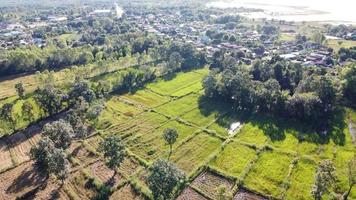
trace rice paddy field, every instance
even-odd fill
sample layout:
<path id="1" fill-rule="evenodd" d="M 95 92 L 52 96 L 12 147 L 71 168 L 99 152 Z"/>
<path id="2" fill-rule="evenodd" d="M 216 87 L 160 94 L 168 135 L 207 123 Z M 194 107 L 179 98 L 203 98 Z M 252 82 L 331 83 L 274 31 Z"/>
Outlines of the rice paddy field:
<path id="1" fill-rule="evenodd" d="M 345 111 L 344 121 L 347 125 L 337 129 L 327 141 L 319 142 L 314 138 L 310 138 L 311 133 L 298 129 L 298 125 L 282 124 L 283 120 L 266 117 L 243 117 L 238 113 L 231 113 L 230 107 L 211 102 L 202 96 L 202 80 L 209 70 L 205 68 L 179 74 L 169 79 L 159 79 L 134 93 L 111 96 L 106 103 L 106 108 L 99 118 L 97 125 L 98 132 L 89 138 L 81 145 L 73 145 L 71 154 L 72 174 L 63 187 L 57 191 L 59 199 L 91 199 L 99 194 L 113 172 L 104 165 L 101 156 L 96 152 L 99 142 L 106 136 L 113 134 L 122 136 L 129 153 L 115 178 L 115 182 L 110 199 L 153 199 L 145 181 L 149 166 L 158 158 L 168 159 L 169 147 L 163 140 L 163 130 L 167 128 L 175 128 L 179 134 L 178 140 L 173 146 L 173 152 L 169 159 L 187 174 L 188 185 L 176 194 L 177 199 L 218 199 L 217 192 L 219 187 L 224 187 L 232 199 L 240 199 L 248 196 L 258 199 L 312 199 L 310 192 L 314 181 L 314 177 L 318 163 L 324 159 L 332 159 L 336 166 L 340 191 L 347 191 L 347 162 L 355 156 L 355 150 L 349 130 L 350 126 L 356 126 L 356 113 L 350 109 Z M 7 180 L 6 188 L 0 189 L 0 199 L 12 196 L 21 196 L 18 191 L 9 189 L 19 181 L 19 171 L 25 167 L 35 175 L 39 173 L 29 165 L 28 151 L 34 142 L 18 142 L 14 135 L 6 139 L 12 141 L 11 146 L 0 139 L 0 180 Z M 47 195 L 59 185 L 47 184 L 34 198 L 46 199 Z M 242 126 L 229 135 L 230 124 L 241 121 Z M 356 199 L 356 187 L 351 192 L 350 199 Z M 43 178 L 39 175 L 38 179 L 25 181 L 41 182 Z M 23 187 L 27 187 L 26 192 L 34 189 L 19 183 Z M 21 137 L 31 138 L 28 134 Z"/>

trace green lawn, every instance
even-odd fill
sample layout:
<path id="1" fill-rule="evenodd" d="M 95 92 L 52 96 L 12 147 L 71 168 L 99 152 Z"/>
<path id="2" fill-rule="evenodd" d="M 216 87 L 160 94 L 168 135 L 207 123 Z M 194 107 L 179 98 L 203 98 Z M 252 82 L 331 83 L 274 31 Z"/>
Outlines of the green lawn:
<path id="1" fill-rule="evenodd" d="M 224 149 L 211 164 L 213 167 L 219 170 L 236 177 L 239 177 L 241 173 L 256 155 L 256 151 L 244 145 L 239 144 L 239 143 L 235 141 L 230 143 L 229 143 Z"/>

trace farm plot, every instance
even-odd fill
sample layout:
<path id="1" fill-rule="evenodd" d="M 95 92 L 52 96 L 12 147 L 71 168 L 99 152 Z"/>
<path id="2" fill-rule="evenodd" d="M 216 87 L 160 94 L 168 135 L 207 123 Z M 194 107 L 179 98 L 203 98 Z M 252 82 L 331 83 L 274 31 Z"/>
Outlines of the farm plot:
<path id="1" fill-rule="evenodd" d="M 236 137 L 240 140 L 247 143 L 259 145 L 263 145 L 268 141 L 268 137 L 266 136 L 262 130 L 255 126 L 250 123 L 246 123 L 241 129 L 237 135 Z"/>
<path id="2" fill-rule="evenodd" d="M 6 169 L 7 169 L 13 165 L 10 152 L 6 143 L 4 139 L 1 139 L 0 142 L 0 172 Z"/>
<path id="3" fill-rule="evenodd" d="M 143 110 L 136 106 L 130 105 L 121 101 L 120 101 L 119 97 L 113 96 L 110 100 L 106 102 L 106 107 L 114 113 L 116 114 L 119 113 L 123 114 L 124 116 L 131 117 L 135 116 L 140 113 L 144 111 Z"/>
<path id="4" fill-rule="evenodd" d="M 241 173 L 247 166 L 256 156 L 256 151 L 246 146 L 242 145 L 235 141 L 233 141 L 226 146 L 222 152 L 218 155 L 216 159 L 211 162 L 211 165 L 215 168 L 228 174 L 235 177 L 239 177 Z"/>
<path id="5" fill-rule="evenodd" d="M 51 199 L 62 200 L 70 200 L 69 196 L 67 195 L 61 187 L 61 185 L 57 180 L 53 179 L 49 180 L 47 180 L 47 183 L 39 188 L 39 190 L 34 194 L 29 196 L 28 199 L 45 200 Z"/>
<path id="6" fill-rule="evenodd" d="M 218 197 L 218 191 L 220 187 L 224 187 L 225 188 L 227 193 L 231 193 L 234 183 L 234 181 L 230 180 L 227 179 L 222 176 L 216 174 L 208 171 L 206 171 L 201 174 L 192 182 L 191 186 L 198 189 L 200 191 L 207 196 L 213 199 L 217 199 Z"/>
<path id="7" fill-rule="evenodd" d="M 93 187 L 89 187 L 88 180 L 83 173 L 79 171 L 74 174 L 73 174 L 67 179 L 65 184 L 64 184 L 63 188 L 66 193 L 70 198 L 71 199 L 92 199 L 96 194 L 95 188 Z"/>
<path id="8" fill-rule="evenodd" d="M 192 187 L 187 187 L 187 189 L 186 187 L 178 197 L 177 200 L 207 200 L 207 198 L 206 198 L 191 188 Z"/>
<path id="9" fill-rule="evenodd" d="M 240 189 L 235 195 L 233 198 L 233 200 L 266 200 L 268 199 L 263 197 L 246 190 L 242 189 Z"/>
<path id="10" fill-rule="evenodd" d="M 193 109 L 198 107 L 199 101 L 200 96 L 199 96 L 195 94 L 192 94 L 188 95 L 161 106 L 156 109 L 158 112 L 171 116 L 178 116 L 183 114 Z"/>
<path id="11" fill-rule="evenodd" d="M 29 192 L 33 190 L 37 187 L 41 185 L 45 182 L 46 178 L 45 174 L 38 171 L 34 168 L 33 162 L 27 162 L 17 167 L 0 174 L 0 199 L 15 199 L 16 197 L 20 197 Z"/>
<path id="12" fill-rule="evenodd" d="M 172 160 L 178 167 L 184 171 L 189 175 L 193 172 L 193 170 L 197 168 L 203 164 L 208 161 L 210 155 L 215 151 L 221 146 L 222 142 L 221 140 L 211 136 L 206 133 L 202 132 L 197 135 L 193 138 L 182 145 L 173 152 Z"/>
<path id="13" fill-rule="evenodd" d="M 29 157 L 30 150 L 32 146 L 28 139 L 23 133 L 19 132 L 15 134 L 10 136 L 8 139 L 11 145 L 9 146 L 10 148 L 10 153 L 14 163 L 17 164 L 22 163 L 26 161 L 30 160 L 30 155 Z"/>
<path id="14" fill-rule="evenodd" d="M 205 114 L 198 108 L 197 108 L 181 116 L 182 119 L 186 120 L 195 124 L 199 126 L 199 127 L 203 127 L 205 128 L 208 124 L 213 122 L 218 116 L 217 113 L 211 113 Z"/>
<path id="15" fill-rule="evenodd" d="M 133 94 L 129 93 L 122 96 L 122 98 L 132 102 L 135 104 L 139 104 L 145 107 L 149 108 L 153 108 L 163 104 L 169 101 L 171 99 L 167 97 L 159 95 L 155 93 L 151 92 L 147 90 L 139 90 Z"/>
<path id="16" fill-rule="evenodd" d="M 194 71 L 190 71 L 192 72 L 182 73 L 178 73 L 173 79 L 169 80 L 160 79 L 156 82 L 147 85 L 147 88 L 152 91 L 159 94 L 167 96 L 182 96 L 188 94 L 192 92 L 201 90 L 201 85 L 198 84 L 203 80 L 204 76 L 202 73 L 197 73 Z"/>
<path id="17" fill-rule="evenodd" d="M 109 185 L 113 187 L 116 187 L 124 181 L 124 177 L 123 176 L 119 174 L 115 174 L 115 172 L 111 169 L 106 166 L 104 162 L 100 161 L 90 165 L 87 169 L 92 177 L 93 177 L 97 180 L 99 180 L 102 184 Z"/>
<path id="18" fill-rule="evenodd" d="M 244 181 L 245 186 L 250 189 L 266 195 L 270 195 L 278 199 L 282 194 L 283 190 L 283 184 L 288 174 L 291 162 L 294 158 L 289 155 L 284 154 L 273 151 L 269 151 L 263 153 L 249 173 Z"/>
<path id="19" fill-rule="evenodd" d="M 298 162 L 296 166 L 293 170 L 290 179 L 290 186 L 286 193 L 285 199 L 296 200 L 309 199 L 313 199 L 313 198 L 310 193 L 312 186 L 314 182 L 314 176 L 316 172 L 317 165 L 318 164 L 313 161 L 308 159 L 303 159 L 303 158 L 298 161 Z"/>
<path id="20" fill-rule="evenodd" d="M 123 136 L 130 136 L 134 134 L 140 133 L 144 133 L 158 127 L 165 122 L 169 120 L 168 119 L 162 115 L 152 112 L 146 112 L 136 117 L 129 120 L 123 122 L 115 126 L 114 126 L 107 130 L 105 130 L 105 134 L 117 134 Z"/>
<path id="21" fill-rule="evenodd" d="M 131 151 L 145 159 L 152 161 L 160 157 L 167 157 L 169 150 L 169 146 L 165 144 L 164 138 L 163 137 L 163 133 L 166 128 L 174 128 L 178 131 L 179 135 L 176 143 L 173 147 L 175 148 L 178 144 L 191 135 L 195 132 L 197 128 L 189 126 L 173 120 L 165 124 L 159 128 L 138 136 L 128 142 Z"/>
<path id="22" fill-rule="evenodd" d="M 82 165 L 86 165 L 91 163 L 97 160 L 97 156 L 91 152 L 90 152 L 86 149 L 78 144 L 78 146 L 73 148 L 73 150 L 71 154 L 74 158 L 79 160 L 80 161 Z"/>
<path id="23" fill-rule="evenodd" d="M 118 199 L 123 200 L 144 200 L 145 198 L 145 197 L 139 194 L 135 191 L 131 185 L 128 184 L 122 187 L 111 195 L 110 198 L 110 200 L 114 200 Z"/>
<path id="24" fill-rule="evenodd" d="M 340 186 L 342 191 L 344 192 L 348 190 L 348 174 L 349 170 L 348 165 L 351 160 L 356 156 L 355 151 L 348 151 L 344 150 L 346 151 L 337 151 L 336 153 L 336 157 L 334 161 L 336 169 L 336 173 L 339 181 L 340 181 Z M 356 189 L 354 186 L 350 193 L 349 199 L 356 199 Z"/>

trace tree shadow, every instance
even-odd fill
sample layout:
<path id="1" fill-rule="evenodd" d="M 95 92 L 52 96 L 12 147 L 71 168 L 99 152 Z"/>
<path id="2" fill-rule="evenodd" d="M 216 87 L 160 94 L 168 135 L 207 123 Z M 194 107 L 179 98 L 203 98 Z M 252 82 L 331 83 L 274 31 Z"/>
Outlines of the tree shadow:
<path id="1" fill-rule="evenodd" d="M 218 113 L 219 117 L 216 122 L 219 125 L 228 129 L 232 122 L 250 123 L 262 130 L 265 135 L 269 137 L 272 142 L 285 140 L 287 134 L 291 134 L 301 142 L 309 142 L 317 144 L 328 144 L 331 140 L 337 145 L 341 146 L 345 145 L 346 138 L 344 130 L 347 126 L 344 119 L 345 119 L 346 114 L 344 109 L 338 109 L 330 115 L 330 118 L 325 120 L 320 120 L 320 123 L 315 124 L 309 122 L 292 119 L 287 116 L 279 116 L 268 113 L 253 113 L 241 110 L 234 110 L 229 102 L 216 100 L 203 96 L 199 100 L 199 110 L 203 116 L 208 116 L 213 113 Z"/>
<path id="2" fill-rule="evenodd" d="M 42 173 L 38 168 L 33 165 L 29 168 L 22 172 L 19 176 L 15 178 L 11 185 L 7 188 L 6 192 L 9 193 L 16 193 L 24 190 L 26 187 L 31 186 L 37 186 L 43 184 L 47 178 L 46 173 Z"/>

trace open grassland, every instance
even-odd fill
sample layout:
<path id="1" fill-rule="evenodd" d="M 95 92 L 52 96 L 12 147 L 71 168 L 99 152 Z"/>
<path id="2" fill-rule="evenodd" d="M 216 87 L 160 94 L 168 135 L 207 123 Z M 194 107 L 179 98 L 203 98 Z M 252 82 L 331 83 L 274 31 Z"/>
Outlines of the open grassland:
<path id="1" fill-rule="evenodd" d="M 48 181 L 46 187 L 42 187 L 35 194 L 34 198 L 46 199 L 52 191 L 57 191 L 59 199 L 82 199 L 95 198 L 102 190 L 114 173 L 104 165 L 102 157 L 97 151 L 99 144 L 106 136 L 114 134 L 122 136 L 129 153 L 114 180 L 114 186 L 110 199 L 152 199 L 152 194 L 147 187 L 145 177 L 148 173 L 150 164 L 158 158 L 168 159 L 169 149 L 162 136 L 165 128 L 176 128 L 179 133 L 177 141 L 173 146 L 173 151 L 170 160 L 188 175 L 188 186 L 177 193 L 178 199 L 217 199 L 217 190 L 222 185 L 236 200 L 243 196 L 257 196 L 247 192 L 246 189 L 267 197 L 290 200 L 299 199 L 312 199 L 310 193 L 318 163 L 324 159 L 331 159 L 335 162 L 339 183 L 340 193 L 347 191 L 347 163 L 355 154 L 355 147 L 352 143 L 349 127 L 355 127 L 356 113 L 350 109 L 346 110 L 340 123 L 336 124 L 329 137 L 322 139 L 313 132 L 306 129 L 301 129 L 302 125 L 297 122 L 266 116 L 248 116 L 238 113 L 233 113 L 230 108 L 202 97 L 201 87 L 195 87 L 209 70 L 202 69 L 180 74 L 170 80 L 160 79 L 144 88 L 129 94 L 114 95 L 107 99 L 105 107 L 96 125 L 98 132 L 81 143 L 74 143 L 69 150 L 72 169 L 70 177 L 60 190 L 57 181 Z M 0 192 L 0 198 L 19 197 L 40 185 L 45 181 L 35 170 L 29 160 L 29 148 L 38 141 L 40 129 L 38 131 L 18 133 L 0 140 L 0 179 L 6 182 Z M 240 122 L 244 125 L 233 135 L 228 134 L 230 124 Z M 36 178 L 19 183 L 25 176 L 23 172 Z M 356 199 L 356 188 L 351 191 L 350 199 Z"/>
<path id="2" fill-rule="evenodd" d="M 342 40 L 328 40 L 326 41 L 326 45 L 331 48 L 334 49 L 335 52 L 338 52 L 340 48 L 346 48 L 355 47 L 356 45 L 356 41 L 349 40 L 345 40 L 341 39 Z"/>

